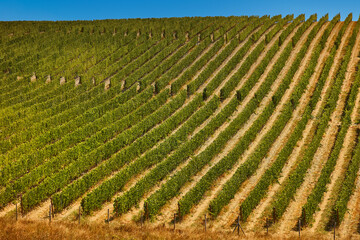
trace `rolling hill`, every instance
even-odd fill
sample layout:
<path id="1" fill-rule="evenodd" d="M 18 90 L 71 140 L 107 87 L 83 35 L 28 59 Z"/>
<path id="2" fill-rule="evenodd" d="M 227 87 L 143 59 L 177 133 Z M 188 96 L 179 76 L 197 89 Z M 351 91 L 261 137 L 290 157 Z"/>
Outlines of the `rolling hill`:
<path id="1" fill-rule="evenodd" d="M 360 73 L 358 69 L 360 62 L 360 22 L 350 14 L 341 22 L 339 14 L 330 20 L 328 15 L 319 17 L 315 14 L 307 18 L 303 15 L 269 16 L 210 17 L 41 22 L 0 22 L 0 217 L 13 216 L 17 208 L 24 219 L 45 220 L 49 214 L 49 205 L 55 221 L 77 221 L 79 210 L 82 221 L 103 223 L 109 216 L 112 223 L 146 222 L 153 227 L 172 223 L 175 215 L 177 228 L 187 229 L 203 227 L 205 214 L 208 229 L 231 231 L 238 218 L 246 232 L 262 232 L 266 226 L 273 232 L 286 233 L 300 229 L 316 233 L 330 231 L 335 227 L 341 236 L 360 233 Z"/>

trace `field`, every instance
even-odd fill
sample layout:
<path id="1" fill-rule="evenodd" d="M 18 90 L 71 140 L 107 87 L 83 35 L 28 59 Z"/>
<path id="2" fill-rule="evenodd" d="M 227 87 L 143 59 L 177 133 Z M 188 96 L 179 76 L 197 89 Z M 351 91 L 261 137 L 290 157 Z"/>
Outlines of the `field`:
<path id="1" fill-rule="evenodd" d="M 298 15 L 183 18 L 40 22 L 0 22 L 0 221 L 5 230 L 17 217 L 21 224 L 42 228 L 41 224 L 50 220 L 71 229 L 79 222 L 98 226 L 99 232 L 107 224 L 121 228 L 134 228 L 137 233 L 128 237 L 145 238 L 138 226 L 165 231 L 164 239 L 182 238 L 166 231 L 176 225 L 176 229 L 187 232 L 206 228 L 217 239 L 219 233 L 230 234 L 239 222 L 246 235 L 261 237 L 267 231 L 275 236 L 297 236 L 299 229 L 307 236 L 331 236 L 360 238 L 360 70 L 360 21 L 350 14 L 341 22 L 339 14 L 332 18 L 314 15 Z M 147 238 L 157 238 L 149 231 Z"/>

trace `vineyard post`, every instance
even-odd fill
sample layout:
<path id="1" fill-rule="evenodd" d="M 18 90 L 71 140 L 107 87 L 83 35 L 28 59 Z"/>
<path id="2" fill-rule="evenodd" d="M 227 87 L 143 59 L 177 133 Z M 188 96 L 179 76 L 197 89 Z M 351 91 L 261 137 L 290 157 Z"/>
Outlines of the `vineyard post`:
<path id="1" fill-rule="evenodd" d="M 140 217 L 141 227 L 143 227 L 143 216 L 144 218 L 143 213 L 141 213 L 141 219 Z"/>
<path id="2" fill-rule="evenodd" d="M 236 225 L 233 232 L 235 232 L 236 228 L 238 231 L 238 237 L 240 234 L 240 215 L 239 215 L 236 220 Z"/>
<path id="3" fill-rule="evenodd" d="M 273 222 L 276 222 L 277 219 L 275 218 L 277 218 L 276 213 L 276 209 L 277 208 L 273 207 L 273 211 L 272 215 L 273 219 Z"/>
<path id="4" fill-rule="evenodd" d="M 301 239 L 301 221 L 299 218 L 298 222 L 299 234 L 299 239 Z"/>
<path id="5" fill-rule="evenodd" d="M 334 240 L 336 239 L 336 220 L 334 223 Z"/>
<path id="6" fill-rule="evenodd" d="M 18 219 L 18 213 L 17 202 L 16 205 L 16 222 Z"/>
<path id="7" fill-rule="evenodd" d="M 205 213 L 204 225 L 205 227 L 205 233 L 207 229 L 206 223 L 207 225 L 207 218 L 205 217 L 207 217 Z"/>
<path id="8" fill-rule="evenodd" d="M 306 212 L 304 208 L 302 208 L 302 213 L 300 219 L 304 221 L 304 223 L 303 221 L 304 225 L 307 225 L 306 221 L 307 223 Z"/>
<path id="9" fill-rule="evenodd" d="M 107 221 L 108 225 L 110 221 L 110 213 L 108 208 Z"/>
<path id="10" fill-rule="evenodd" d="M 23 214 L 22 207 L 22 193 L 20 196 L 20 210 L 21 214 Z"/>
<path id="11" fill-rule="evenodd" d="M 240 223 L 240 214 L 237 219 L 237 233 L 239 237 L 239 233 L 240 227 L 239 229 Z"/>
<path id="12" fill-rule="evenodd" d="M 51 223 L 51 205 L 50 203 L 49 210 L 49 223 Z"/>
<path id="13" fill-rule="evenodd" d="M 148 204 L 149 203 L 145 202 L 144 207 L 144 219 L 149 219 L 149 217 Z"/>
<path id="14" fill-rule="evenodd" d="M 78 220 L 79 226 L 80 224 L 81 219 L 80 221 L 81 215 L 81 206 L 79 206 L 79 212 L 78 216 L 79 215 Z"/>
<path id="15" fill-rule="evenodd" d="M 176 213 L 174 213 L 174 231 L 176 227 Z"/>

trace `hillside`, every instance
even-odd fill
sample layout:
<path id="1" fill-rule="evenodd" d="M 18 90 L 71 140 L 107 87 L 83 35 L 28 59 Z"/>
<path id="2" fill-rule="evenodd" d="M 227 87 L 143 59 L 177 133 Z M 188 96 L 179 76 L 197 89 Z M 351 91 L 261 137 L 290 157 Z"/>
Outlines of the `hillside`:
<path id="1" fill-rule="evenodd" d="M 222 17 L 41 22 L 0 22 L 0 217 L 15 219 L 16 211 L 23 220 L 48 221 L 50 208 L 53 221 L 78 222 L 80 210 L 82 222 L 103 224 L 108 217 L 113 225 L 145 222 L 150 227 L 171 226 L 176 217 L 176 228 L 186 230 L 204 227 L 204 217 L 208 228 L 214 231 L 232 231 L 238 219 L 246 233 L 268 232 L 285 234 L 297 232 L 300 223 L 302 230 L 311 233 L 331 234 L 335 226 L 338 236 L 360 236 L 360 74 L 358 70 L 360 52 L 360 22 L 350 14 L 343 22 L 338 14 L 332 19 L 315 15 L 307 17 L 303 15 Z"/>

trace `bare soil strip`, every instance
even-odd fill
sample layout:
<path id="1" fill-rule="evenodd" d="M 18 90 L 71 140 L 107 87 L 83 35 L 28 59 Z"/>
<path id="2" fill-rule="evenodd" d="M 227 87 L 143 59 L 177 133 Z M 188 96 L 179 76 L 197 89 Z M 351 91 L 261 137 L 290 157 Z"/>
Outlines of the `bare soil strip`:
<path id="1" fill-rule="evenodd" d="M 14 211 L 16 207 L 15 205 L 11 203 L 12 204 L 8 204 L 1 212 L 0 210 L 0 217 L 4 217 L 9 214 L 10 214 L 10 212 Z"/>
<path id="2" fill-rule="evenodd" d="M 49 211 L 51 203 L 50 199 L 49 199 L 42 203 L 32 211 L 27 214 L 28 215 L 22 216 L 22 217 L 27 220 L 48 220 L 49 215 Z"/>

